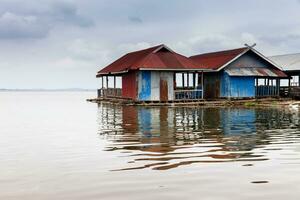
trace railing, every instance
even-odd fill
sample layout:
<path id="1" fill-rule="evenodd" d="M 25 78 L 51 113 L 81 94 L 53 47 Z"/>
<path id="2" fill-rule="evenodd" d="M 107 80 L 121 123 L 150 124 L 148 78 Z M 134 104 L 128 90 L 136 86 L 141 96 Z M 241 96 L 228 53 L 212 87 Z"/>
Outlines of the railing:
<path id="1" fill-rule="evenodd" d="M 174 90 L 175 101 L 176 100 L 191 100 L 202 99 L 202 89 L 191 89 L 189 90 Z"/>
<path id="2" fill-rule="evenodd" d="M 300 87 L 291 87 L 291 89 L 290 94 L 292 98 L 300 98 Z"/>
<path id="3" fill-rule="evenodd" d="M 255 88 L 257 98 L 258 97 L 274 96 L 278 96 L 279 94 L 279 88 L 276 86 L 256 86 Z"/>
<path id="4" fill-rule="evenodd" d="M 280 96 L 283 97 L 288 97 L 290 92 L 289 89 L 289 87 L 287 86 L 281 86 L 280 89 Z"/>
<path id="5" fill-rule="evenodd" d="M 101 97 L 121 97 L 122 95 L 122 89 L 120 88 L 105 88 L 101 89 L 98 89 L 98 98 Z"/>
<path id="6" fill-rule="evenodd" d="M 281 87 L 280 90 L 280 95 L 284 97 L 299 98 L 300 98 L 300 86 L 290 86 L 292 87 L 284 86 L 286 87 Z"/>

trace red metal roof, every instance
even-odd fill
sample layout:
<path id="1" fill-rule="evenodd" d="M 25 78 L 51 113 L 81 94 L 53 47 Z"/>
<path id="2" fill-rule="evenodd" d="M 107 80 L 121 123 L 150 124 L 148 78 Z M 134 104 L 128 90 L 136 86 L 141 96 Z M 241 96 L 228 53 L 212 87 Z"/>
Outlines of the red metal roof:
<path id="1" fill-rule="evenodd" d="M 129 53 L 120 58 L 114 62 L 110 64 L 98 72 L 97 75 L 106 74 L 112 73 L 125 72 L 129 70 L 136 70 L 141 68 L 158 69 L 166 70 L 167 69 L 200 69 L 199 64 L 197 64 L 189 58 L 179 54 L 173 51 L 164 45 L 159 45 L 146 49 Z"/>
<path id="2" fill-rule="evenodd" d="M 243 47 L 245 48 L 241 48 L 235 49 L 222 51 L 209 53 L 201 54 L 189 57 L 191 58 L 191 59 L 197 63 L 205 68 L 215 70 L 217 70 L 225 64 L 227 63 L 248 49 L 247 47 Z"/>

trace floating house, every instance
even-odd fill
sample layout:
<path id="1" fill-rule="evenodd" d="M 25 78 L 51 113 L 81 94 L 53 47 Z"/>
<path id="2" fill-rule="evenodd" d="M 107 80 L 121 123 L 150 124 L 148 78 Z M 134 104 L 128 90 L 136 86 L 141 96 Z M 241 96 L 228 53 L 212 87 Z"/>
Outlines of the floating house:
<path id="1" fill-rule="evenodd" d="M 202 54 L 189 57 L 179 54 L 164 45 L 159 45 L 150 48 L 129 53 L 125 55 L 101 70 L 97 73 L 96 77 L 101 78 L 101 87 L 98 91 L 98 98 L 103 100 L 118 99 L 125 99 L 137 102 L 164 102 L 191 101 L 207 99 L 228 98 L 250 98 L 272 96 L 279 96 L 280 79 L 287 77 L 278 65 L 257 51 L 253 47 L 247 46 L 242 48 L 224 51 Z"/>
<path id="2" fill-rule="evenodd" d="M 191 59 L 206 69 L 211 71 L 205 73 L 204 86 L 204 98 L 208 99 L 223 98 L 253 98 L 258 97 L 279 96 L 280 84 L 280 79 L 286 77 L 286 74 L 282 71 L 281 67 L 250 46 L 242 48 L 217 52 L 201 54 L 190 57 Z"/>
<path id="3" fill-rule="evenodd" d="M 101 70 L 97 73 L 97 77 L 102 78 L 102 88 L 98 90 L 98 98 L 118 98 L 129 99 L 135 101 L 139 101 L 166 102 L 185 99 L 202 99 L 203 97 L 202 87 L 203 79 L 203 73 L 204 69 L 199 65 L 195 63 L 189 58 L 179 54 L 164 45 L 157 46 L 127 54 Z M 122 84 L 121 88 L 116 88 L 116 77 L 121 77 Z M 182 78 L 181 85 L 177 85 L 176 78 L 180 74 Z M 112 77 L 113 81 L 113 87 L 109 88 L 109 77 Z"/>

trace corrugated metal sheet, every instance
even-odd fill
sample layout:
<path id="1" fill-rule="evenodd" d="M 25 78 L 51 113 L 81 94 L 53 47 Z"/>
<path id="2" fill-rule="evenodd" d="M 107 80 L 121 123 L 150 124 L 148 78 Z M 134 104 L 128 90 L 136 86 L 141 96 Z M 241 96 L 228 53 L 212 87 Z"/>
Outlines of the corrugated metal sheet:
<path id="1" fill-rule="evenodd" d="M 212 99 L 219 98 L 220 96 L 220 72 L 215 72 L 213 73 L 206 73 L 204 76 L 204 98 L 207 99 Z"/>
<path id="2" fill-rule="evenodd" d="M 140 71 L 139 74 L 139 81 L 138 86 L 139 84 L 138 90 L 138 94 L 139 100 L 151 100 L 151 71 Z"/>
<path id="3" fill-rule="evenodd" d="M 223 73 L 222 77 L 221 78 L 221 97 L 241 98 L 248 97 L 255 97 L 255 77 L 251 76 L 229 76 L 228 73 Z"/>
<path id="4" fill-rule="evenodd" d="M 248 49 L 246 46 L 245 48 L 241 48 L 223 51 L 208 53 L 191 56 L 190 58 L 201 66 L 205 67 L 204 68 L 216 70 L 223 66 L 225 64 L 232 60 L 239 55 Z"/>
<path id="5" fill-rule="evenodd" d="M 269 59 L 273 60 L 273 61 L 282 67 L 284 71 L 300 71 L 300 53 L 295 53 L 297 54 L 288 54 L 284 55 L 274 56 L 269 57 Z"/>
<path id="6" fill-rule="evenodd" d="M 240 67 L 242 68 L 231 68 L 224 70 L 231 76 L 247 76 L 264 77 L 286 77 L 286 75 L 279 70 L 274 69 L 262 68 L 254 68 L 248 67 L 250 68 L 242 67 L 244 68 Z"/>
<path id="7" fill-rule="evenodd" d="M 158 71 L 151 71 L 151 99 L 149 100 L 158 101 L 159 101 L 160 97 L 160 72 Z"/>
<path id="8" fill-rule="evenodd" d="M 168 100 L 173 100 L 174 98 L 174 82 L 173 77 L 174 79 L 174 73 L 172 72 L 160 72 L 160 78 L 161 80 L 165 80 L 167 82 L 168 90 Z"/>
<path id="9" fill-rule="evenodd" d="M 126 98 L 130 98 L 131 99 L 136 100 L 137 94 L 137 83 L 136 76 L 137 78 L 136 72 L 132 71 L 132 72 L 127 73 L 122 76 L 122 97 Z"/>
<path id="10" fill-rule="evenodd" d="M 163 80 L 167 87 L 168 88 L 164 88 L 166 93 L 165 96 L 168 96 L 168 100 L 173 100 L 174 96 L 174 89 L 173 72 L 169 72 L 151 71 L 140 71 L 139 74 L 138 92 L 139 100 L 150 101 L 159 101 L 161 98 L 161 80 L 162 82 Z"/>

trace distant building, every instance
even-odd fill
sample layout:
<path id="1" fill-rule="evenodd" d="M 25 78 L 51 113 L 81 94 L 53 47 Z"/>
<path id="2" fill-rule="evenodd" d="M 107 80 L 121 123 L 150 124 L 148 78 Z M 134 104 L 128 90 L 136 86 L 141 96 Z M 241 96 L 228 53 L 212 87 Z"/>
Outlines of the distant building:
<path id="1" fill-rule="evenodd" d="M 227 98 L 253 98 L 263 96 L 279 96 L 279 79 L 287 77 L 278 65 L 273 62 L 251 47 L 242 48 L 218 52 L 196 55 L 189 58 L 179 54 L 164 45 L 160 45 L 150 48 L 129 53 L 125 55 L 101 70 L 97 73 L 97 77 L 102 79 L 101 89 L 98 90 L 98 97 L 102 99 L 121 98 L 141 102 L 145 102 L 149 101 L 154 102 L 192 101 L 204 99 Z M 118 89 L 117 85 L 118 81 L 122 83 Z"/>
<path id="2" fill-rule="evenodd" d="M 290 54 L 274 56 L 270 57 L 270 59 L 281 66 L 283 70 L 288 76 L 288 83 L 286 84 L 282 84 L 281 89 L 281 96 L 287 96 L 295 98 L 300 98 L 300 53 L 296 53 L 294 54 Z"/>
<path id="3" fill-rule="evenodd" d="M 282 67 L 283 71 L 290 77 L 289 80 L 290 80 L 289 83 L 290 86 L 300 86 L 300 53 L 295 53 L 297 54 L 290 54 L 274 56 L 269 57 L 269 58 Z"/>

